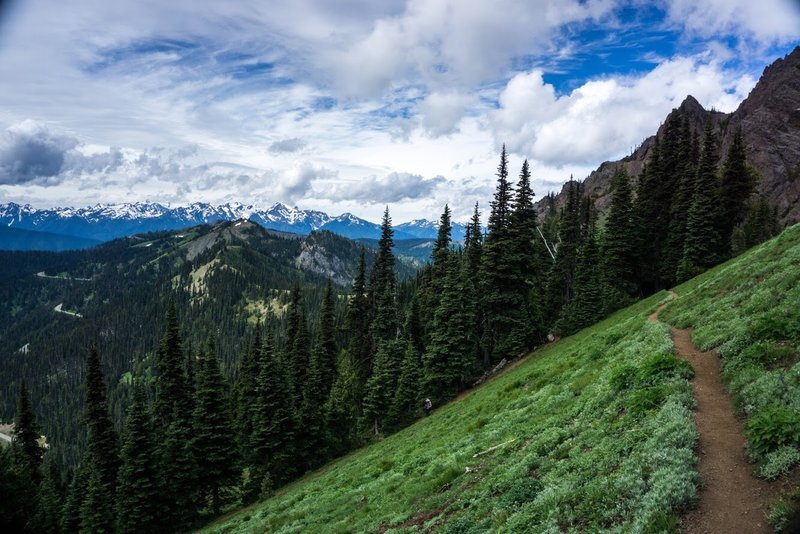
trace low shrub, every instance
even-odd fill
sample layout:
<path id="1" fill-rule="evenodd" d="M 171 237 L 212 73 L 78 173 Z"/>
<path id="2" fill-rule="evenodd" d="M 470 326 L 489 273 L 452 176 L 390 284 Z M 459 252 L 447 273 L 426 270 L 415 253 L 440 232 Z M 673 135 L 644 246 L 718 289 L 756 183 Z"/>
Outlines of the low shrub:
<path id="1" fill-rule="evenodd" d="M 764 457 L 769 453 L 785 446 L 800 444 L 800 413 L 793 409 L 780 405 L 771 405 L 764 408 L 754 415 L 747 423 L 747 434 L 751 452 L 755 458 L 759 459 Z"/>

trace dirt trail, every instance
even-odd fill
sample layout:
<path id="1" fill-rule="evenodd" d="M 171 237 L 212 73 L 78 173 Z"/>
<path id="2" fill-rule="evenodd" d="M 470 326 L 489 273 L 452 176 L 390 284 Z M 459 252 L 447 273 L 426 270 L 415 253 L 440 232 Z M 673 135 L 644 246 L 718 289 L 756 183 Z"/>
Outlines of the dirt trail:
<path id="1" fill-rule="evenodd" d="M 746 456 L 743 424 L 736 418 L 732 402 L 722 382 L 720 359 L 714 351 L 701 352 L 692 344 L 691 329 L 679 329 L 672 327 L 672 336 L 677 355 L 690 362 L 694 370 L 693 389 L 697 404 L 695 416 L 700 437 L 698 450 L 699 462 L 698 469 L 703 481 L 699 493 L 698 507 L 681 518 L 681 530 L 689 534 L 743 533 L 773 533 L 764 515 L 776 491 L 766 481 L 756 478 Z M 658 313 L 669 303 L 665 303 L 647 318 L 652 321 L 658 321 Z M 674 292 L 670 292 L 673 299 L 678 298 Z"/>

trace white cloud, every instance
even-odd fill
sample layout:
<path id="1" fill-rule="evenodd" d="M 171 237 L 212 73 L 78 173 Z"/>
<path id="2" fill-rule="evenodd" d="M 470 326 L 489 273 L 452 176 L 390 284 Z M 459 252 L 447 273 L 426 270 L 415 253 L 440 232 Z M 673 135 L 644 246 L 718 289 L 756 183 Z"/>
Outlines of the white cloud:
<path id="1" fill-rule="evenodd" d="M 371 204 L 378 204 L 393 203 L 430 197 L 437 187 L 447 181 L 441 176 L 435 176 L 427 179 L 420 175 L 403 172 L 393 172 L 381 178 L 373 175 L 354 182 L 343 183 L 327 192 L 320 195 L 335 200 L 352 200 L 361 201 Z"/>
<path id="2" fill-rule="evenodd" d="M 800 5 L 794 0 L 670 0 L 668 8 L 669 18 L 675 23 L 682 26 L 690 33 L 708 38 L 728 34 L 744 37 L 765 45 L 795 41 L 800 33 Z"/>
<path id="3" fill-rule="evenodd" d="M 726 70 L 720 62 L 706 55 L 690 57 L 677 57 L 664 62 L 640 77 L 617 77 L 588 81 L 567 95 L 557 96 L 553 87 L 543 81 L 542 72 L 537 70 L 517 75 L 509 81 L 500 96 L 500 108 L 490 117 L 497 143 L 505 142 L 509 149 L 550 165 L 588 164 L 622 156 L 653 132 L 671 109 L 678 106 L 689 93 L 706 107 L 728 112 L 733 110 L 755 84 L 754 77 Z"/>
<path id="4" fill-rule="evenodd" d="M 417 108 L 422 118 L 422 126 L 432 135 L 437 136 L 451 133 L 456 129 L 464 113 L 469 107 L 474 105 L 477 99 L 473 96 L 455 92 L 433 92 L 426 97 Z"/>

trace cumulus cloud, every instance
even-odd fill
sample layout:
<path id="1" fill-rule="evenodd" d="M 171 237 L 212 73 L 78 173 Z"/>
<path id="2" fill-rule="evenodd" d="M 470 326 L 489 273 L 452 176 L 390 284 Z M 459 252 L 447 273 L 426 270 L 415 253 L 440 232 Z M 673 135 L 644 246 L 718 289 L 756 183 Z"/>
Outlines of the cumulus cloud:
<path id="1" fill-rule="evenodd" d="M 673 22 L 682 26 L 690 33 L 704 37 L 714 37 L 721 34 L 731 34 L 744 37 L 765 45 L 776 43 L 790 42 L 797 39 L 800 28 L 800 5 L 794 0 L 671 0 L 668 4 L 668 16 Z"/>
<path id="2" fill-rule="evenodd" d="M 332 188 L 327 198 L 334 200 L 358 200 L 372 204 L 398 202 L 420 199 L 430 196 L 439 185 L 445 183 L 446 179 L 440 175 L 427 179 L 420 175 L 402 172 L 393 172 L 381 178 L 374 175 L 366 177 L 356 183 L 350 183 Z"/>
<path id="3" fill-rule="evenodd" d="M 466 109 L 476 101 L 475 97 L 452 91 L 446 92 L 434 92 L 428 95 L 417 108 L 422 117 L 422 125 L 430 134 L 436 136 L 449 134 L 455 131 Z"/>
<path id="4" fill-rule="evenodd" d="M 292 169 L 288 172 L 279 174 L 273 179 L 274 185 L 273 193 L 275 198 L 287 202 L 294 202 L 305 197 L 311 192 L 315 182 L 336 177 L 337 172 L 306 162 Z"/>
<path id="5" fill-rule="evenodd" d="M 116 169 L 122 165 L 123 157 L 121 149 L 114 147 L 104 152 L 86 154 L 81 151 L 81 143 L 77 138 L 61 132 L 50 129 L 47 125 L 35 121 L 27 120 L 9 127 L 0 138 L 0 185 L 15 185 L 28 184 L 44 186 L 54 186 L 60 184 L 69 176 L 106 172 Z"/>
<path id="6" fill-rule="evenodd" d="M 269 152 L 273 154 L 290 153 L 297 152 L 303 149 L 307 144 L 303 139 L 294 137 L 296 138 L 289 138 L 274 142 L 269 147 Z"/>
<path id="7" fill-rule="evenodd" d="M 591 80 L 568 94 L 558 96 L 551 85 L 545 83 L 540 70 L 518 74 L 509 81 L 499 98 L 500 108 L 489 116 L 497 143 L 505 142 L 510 150 L 536 159 L 548 165 L 561 165 L 595 163 L 623 155 L 653 132 L 671 109 L 678 106 L 690 93 L 706 107 L 728 112 L 733 110 L 755 84 L 754 77 L 727 71 L 718 60 L 704 56 L 678 57 L 662 63 L 641 77 L 620 77 Z"/>

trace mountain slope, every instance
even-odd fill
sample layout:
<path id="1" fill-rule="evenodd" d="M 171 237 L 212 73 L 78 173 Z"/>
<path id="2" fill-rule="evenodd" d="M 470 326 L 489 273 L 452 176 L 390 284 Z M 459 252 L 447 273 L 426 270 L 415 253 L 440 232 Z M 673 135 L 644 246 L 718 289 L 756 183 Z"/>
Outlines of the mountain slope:
<path id="1" fill-rule="evenodd" d="M 753 90 L 734 112 L 729 114 L 706 110 L 690 95 L 671 114 L 679 113 L 688 116 L 691 129 L 701 133 L 706 122 L 710 120 L 720 134 L 720 160 L 724 159 L 737 128 L 742 126 L 748 161 L 761 175 L 756 190 L 765 195 L 771 205 L 778 207 L 778 215 L 783 223 L 789 225 L 800 221 L 800 46 L 794 51 L 767 67 Z M 637 177 L 651 154 L 654 139 L 651 135 L 631 155 L 618 161 L 603 163 L 584 180 L 584 193 L 595 197 L 595 204 L 602 213 L 609 205 L 611 179 L 619 165 L 625 166 L 630 176 Z M 543 217 L 548 210 L 546 197 L 536 204 Z M 562 206 L 566 198 L 563 188 L 557 197 L 557 205 Z M 660 136 L 667 122 L 666 118 L 656 134 Z"/>
<path id="2" fill-rule="evenodd" d="M 675 359 L 667 325 L 646 321 L 646 317 L 666 295 L 662 292 L 618 313 L 591 328 L 543 348 L 514 368 L 401 432 L 335 462 L 277 492 L 276 496 L 208 527 L 209 532 L 287 532 L 310 531 L 345 532 L 405 532 L 417 527 L 445 532 L 526 531 L 675 531 L 678 513 L 694 501 L 699 483 L 693 452 L 697 437 L 691 410 L 693 402 L 688 363 Z M 800 225 L 795 225 L 778 237 L 676 289 L 682 297 L 662 311 L 662 318 L 697 327 L 695 338 L 706 349 L 718 344 L 733 395 L 748 417 L 750 448 L 763 476 L 778 478 L 791 466 L 784 458 L 800 459 L 799 442 L 781 447 L 751 429 L 763 410 L 787 410 L 789 419 L 800 420 L 800 332 L 796 304 L 800 298 Z M 773 347 L 764 358 L 748 346 Z"/>
<path id="3" fill-rule="evenodd" d="M 0 250 L 40 250 L 57 251 L 72 250 L 90 248 L 99 244 L 100 241 L 61 234 L 57 234 L 48 232 L 41 232 L 4 226 L 0 226 Z"/>

